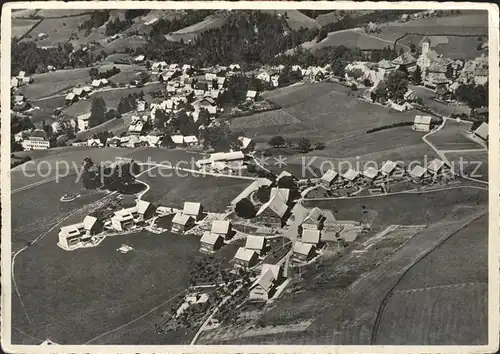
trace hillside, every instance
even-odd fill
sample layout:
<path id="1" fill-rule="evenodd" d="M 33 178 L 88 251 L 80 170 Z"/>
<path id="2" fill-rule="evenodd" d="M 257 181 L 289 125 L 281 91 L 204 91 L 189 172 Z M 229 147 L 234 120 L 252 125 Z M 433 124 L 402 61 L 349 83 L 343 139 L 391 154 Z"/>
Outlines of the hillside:
<path id="1" fill-rule="evenodd" d="M 307 16 L 298 10 L 262 10 L 262 12 L 273 14 L 278 14 L 284 17 L 290 29 L 295 31 L 301 28 L 311 28 L 309 29 L 318 28 L 318 30 L 321 26 L 318 22 L 311 18 Z"/>
<path id="2" fill-rule="evenodd" d="M 193 41 L 198 35 L 211 29 L 219 28 L 226 24 L 228 18 L 227 14 L 219 13 L 221 14 L 211 15 L 207 17 L 202 21 L 181 29 L 172 33 L 165 35 L 165 38 L 170 41 L 179 42 L 182 40 L 185 42 Z"/>

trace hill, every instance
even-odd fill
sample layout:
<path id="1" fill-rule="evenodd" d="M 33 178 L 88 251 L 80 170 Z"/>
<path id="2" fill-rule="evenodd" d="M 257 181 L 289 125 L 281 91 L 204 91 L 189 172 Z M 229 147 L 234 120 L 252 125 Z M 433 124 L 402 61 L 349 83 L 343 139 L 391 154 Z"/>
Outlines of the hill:
<path id="1" fill-rule="evenodd" d="M 165 35 L 165 38 L 170 41 L 178 42 L 182 41 L 187 42 L 194 40 L 197 36 L 204 32 L 208 30 L 222 27 L 225 24 L 228 17 L 227 14 L 219 13 L 221 14 L 211 15 L 207 17 L 202 21 L 181 29 L 172 33 Z"/>
<path id="2" fill-rule="evenodd" d="M 313 19 L 307 16 L 298 10 L 262 10 L 262 12 L 273 14 L 277 14 L 280 18 L 282 15 L 285 19 L 290 29 L 295 31 L 301 28 L 310 28 L 308 29 L 318 28 L 318 29 L 322 26 Z"/>

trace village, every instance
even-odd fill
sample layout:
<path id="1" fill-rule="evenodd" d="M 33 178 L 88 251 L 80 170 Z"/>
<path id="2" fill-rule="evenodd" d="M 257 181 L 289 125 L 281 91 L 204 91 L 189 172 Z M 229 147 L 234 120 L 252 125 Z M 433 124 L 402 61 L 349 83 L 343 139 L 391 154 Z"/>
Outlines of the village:
<path id="1" fill-rule="evenodd" d="M 42 10 L 18 15 L 17 21 L 40 21 L 23 35 L 14 37 L 11 81 L 11 161 L 13 212 L 13 287 L 18 328 L 46 339 L 41 345 L 76 342 L 83 344 L 256 344 L 295 343 L 398 344 L 397 327 L 410 339 L 425 332 L 425 343 L 439 342 L 426 331 L 435 323 L 429 319 L 415 335 L 409 328 L 420 322 L 421 308 L 445 306 L 444 294 L 417 300 L 418 294 L 447 287 L 447 269 L 427 282 L 414 280 L 435 273 L 433 252 L 443 245 L 453 257 L 475 254 L 472 268 L 487 257 L 476 255 L 487 220 L 488 193 L 489 105 L 488 37 L 474 12 L 419 10 L 318 12 L 306 10 L 264 12 L 227 10 L 171 11 L 138 9 L 134 10 L 96 10 L 59 18 Z M 448 282 L 481 286 L 476 295 L 458 294 L 480 301 L 484 294 L 484 277 L 462 276 Z M 400 280 L 429 255 L 430 263 L 399 290 Z M 455 251 L 445 244 L 456 233 L 467 241 L 470 233 L 477 238 Z M 83 321 L 81 333 L 64 325 L 65 313 Z M 466 21 L 465 36 L 452 36 L 449 23 Z M 408 312 L 408 323 L 396 318 L 399 307 Z M 28 281 L 38 277 L 47 282 L 38 289 Z M 36 53 L 39 63 L 23 59 L 25 52 Z M 472 310 L 466 309 L 463 323 L 474 322 Z M 45 326 L 35 315 L 52 314 Z M 98 324 L 93 316 L 100 311 L 107 319 Z M 456 272 L 469 273 L 452 259 Z M 283 36 L 272 42 L 270 32 Z M 28 342 L 27 335 L 18 331 L 17 336 Z M 75 287 L 75 297 L 65 294 Z M 48 24 L 60 24 L 56 32 Z M 59 300 L 62 310 L 52 308 Z M 94 287 L 88 279 L 99 279 Z"/>

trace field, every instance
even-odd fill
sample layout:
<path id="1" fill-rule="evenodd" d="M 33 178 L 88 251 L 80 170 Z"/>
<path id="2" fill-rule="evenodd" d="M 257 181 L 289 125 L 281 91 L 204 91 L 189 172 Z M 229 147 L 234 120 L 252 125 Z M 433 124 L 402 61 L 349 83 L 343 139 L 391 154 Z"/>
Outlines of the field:
<path id="1" fill-rule="evenodd" d="M 29 99 L 33 100 L 54 95 L 64 90 L 69 89 L 82 84 L 90 82 L 89 68 L 79 68 L 77 69 L 68 69 L 45 73 L 40 74 L 36 74 L 32 76 L 34 83 L 22 87 L 19 91 Z"/>
<path id="2" fill-rule="evenodd" d="M 487 214 L 458 232 L 415 265 L 403 276 L 391 294 L 381 315 L 376 344 L 381 345 L 415 344 L 436 345 L 478 345 L 487 343 L 487 319 L 488 243 L 488 219 Z M 462 262 L 466 257 L 469 262 Z"/>
<path id="3" fill-rule="evenodd" d="M 287 23 L 290 28 L 295 31 L 299 30 L 301 28 L 320 28 L 320 26 L 315 20 L 310 18 L 304 14 L 297 10 L 261 10 L 262 12 L 272 14 L 279 13 L 282 17 L 286 13 L 287 17 L 286 18 Z"/>
<path id="4" fill-rule="evenodd" d="M 117 39 L 108 44 L 104 43 L 102 48 L 97 51 L 104 50 L 108 53 L 111 53 L 115 51 L 118 53 L 122 53 L 125 52 L 125 49 L 129 48 L 134 50 L 142 46 L 146 43 L 146 39 L 142 36 L 132 36 L 128 37 L 125 37 Z"/>
<path id="5" fill-rule="evenodd" d="M 35 25 L 39 22 L 39 20 L 33 19 L 19 19 L 13 18 L 12 20 L 11 37 L 14 38 L 14 37 L 19 38 L 21 37 L 29 31 Z"/>
<path id="6" fill-rule="evenodd" d="M 354 48 L 358 47 L 362 50 L 381 50 L 389 46 L 393 48 L 394 42 L 390 40 L 363 33 L 363 32 L 355 30 L 343 30 L 341 31 L 333 32 L 329 33 L 327 37 L 320 42 L 311 47 L 311 51 L 314 52 L 327 47 L 335 47 L 343 45 L 350 48 Z M 409 50 L 409 46 L 398 43 L 396 47 L 398 53 L 400 49 Z"/>
<path id="7" fill-rule="evenodd" d="M 66 252 L 56 246 L 57 237 L 56 232 L 52 232 L 39 242 L 20 255 L 16 262 L 15 278 L 25 306 L 32 322 L 27 324 L 17 297 L 13 293 L 13 326 L 37 338 L 49 338 L 61 344 L 81 344 L 105 332 L 122 325 L 144 314 L 182 292 L 189 281 L 189 265 L 198 254 L 199 241 L 198 237 L 182 237 L 169 233 L 157 235 L 147 233 L 107 238 L 96 248 Z M 154 324 L 158 318 L 150 318 L 150 322 L 142 322 L 144 332 L 154 339 Z M 125 255 L 116 251 L 123 243 L 135 248 Z M 182 343 L 183 336 L 178 334 L 176 338 L 170 338 L 173 342 Z M 13 332 L 13 341 L 18 343 L 21 339 L 18 332 Z"/>
<path id="8" fill-rule="evenodd" d="M 468 152 L 446 153 L 445 155 L 452 164 L 455 171 L 473 178 L 479 179 L 484 181 L 488 181 L 489 172 L 488 168 L 489 164 L 488 157 L 488 152 Z"/>
<path id="9" fill-rule="evenodd" d="M 478 149 L 482 149 L 481 145 L 470 139 L 466 135 L 467 131 L 469 131 L 472 123 L 470 122 L 462 121 L 459 123 L 453 120 L 447 120 L 444 126 L 440 130 L 433 133 L 426 138 L 437 148 L 441 150 L 455 150 Z"/>
<path id="10" fill-rule="evenodd" d="M 417 86 L 409 85 L 410 89 L 412 89 L 422 100 L 424 105 L 429 108 L 433 110 L 441 115 L 450 117 L 453 114 L 470 114 L 470 108 L 465 105 L 449 105 L 445 103 L 434 100 L 435 96 L 435 92 L 421 86 Z"/>
<path id="11" fill-rule="evenodd" d="M 182 172 L 178 175 L 172 170 L 165 168 L 159 168 L 151 171 L 140 177 L 140 180 L 150 185 L 151 189 L 142 197 L 146 200 L 166 206 L 182 208 L 185 201 L 201 202 L 205 209 L 210 212 L 224 212 L 226 208 L 235 197 L 253 181 L 232 178 L 195 175 L 186 172 Z"/>
<path id="12" fill-rule="evenodd" d="M 413 121 L 414 113 L 409 112 L 401 113 L 390 112 L 388 108 L 377 106 L 350 96 L 341 91 L 335 91 L 336 84 L 320 84 L 318 91 L 323 91 L 312 98 L 276 111 L 272 111 L 234 119 L 232 121 L 232 130 L 243 130 L 248 136 L 255 137 L 260 136 L 261 140 L 277 134 L 285 136 L 304 136 L 305 132 L 311 139 L 323 137 L 330 139 L 340 138 L 363 133 L 368 129 L 405 121 Z M 290 98 L 282 91 L 278 96 L 274 96 L 277 104 L 281 102 L 292 102 L 293 98 L 311 89 L 311 85 L 301 85 L 292 88 Z M 368 115 L 361 112 L 371 112 Z M 273 100 L 271 94 L 269 99 Z"/>
<path id="13" fill-rule="evenodd" d="M 90 15 L 81 15 L 81 16 L 61 18 L 51 18 L 45 19 L 29 34 L 33 39 L 37 38 L 38 34 L 43 33 L 47 34 L 48 38 L 36 41 L 37 45 L 42 46 L 57 46 L 58 43 L 63 44 L 68 41 L 73 34 L 78 33 L 78 26 L 82 23 L 90 18 Z"/>
<path id="14" fill-rule="evenodd" d="M 32 115 L 32 120 L 35 125 L 39 125 L 41 129 L 44 120 L 46 124 L 51 124 L 53 121 L 52 116 L 54 109 L 59 108 L 64 106 L 65 100 L 64 96 L 56 96 L 51 98 L 38 100 L 32 103 L 33 107 L 39 107 L 31 111 Z"/>
<path id="15" fill-rule="evenodd" d="M 226 18 L 221 16 L 211 15 L 206 18 L 202 21 L 190 26 L 184 28 L 170 34 L 164 35 L 167 40 L 176 42 L 181 41 L 181 39 L 185 42 L 189 42 L 195 38 L 201 33 L 208 30 L 222 27 L 226 22 Z"/>

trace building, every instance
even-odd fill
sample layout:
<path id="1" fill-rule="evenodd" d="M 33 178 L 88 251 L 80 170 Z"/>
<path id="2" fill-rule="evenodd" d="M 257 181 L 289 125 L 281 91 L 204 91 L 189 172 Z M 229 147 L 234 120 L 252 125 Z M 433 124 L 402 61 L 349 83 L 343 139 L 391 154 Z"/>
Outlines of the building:
<path id="1" fill-rule="evenodd" d="M 268 72 L 264 71 L 260 73 L 255 77 L 258 79 L 265 82 L 270 82 L 271 78 L 271 76 Z"/>
<path id="2" fill-rule="evenodd" d="M 183 233 L 195 226 L 195 220 L 192 216 L 186 215 L 182 213 L 176 213 L 173 219 L 172 220 L 172 226 L 171 231 L 177 233 Z"/>
<path id="3" fill-rule="evenodd" d="M 99 140 L 101 139 L 94 139 L 92 138 L 87 140 L 87 146 L 92 147 L 102 147 L 105 145 Z"/>
<path id="4" fill-rule="evenodd" d="M 338 179 L 339 175 L 337 172 L 331 169 L 329 169 L 321 178 L 321 179 L 320 183 L 326 188 L 330 188 L 334 182 Z"/>
<path id="5" fill-rule="evenodd" d="M 297 263 L 306 263 L 310 261 L 315 255 L 315 248 L 313 244 L 300 242 L 301 241 L 296 241 L 294 247 L 293 251 L 292 260 L 293 261 Z"/>
<path id="6" fill-rule="evenodd" d="M 417 165 L 410 171 L 410 177 L 415 181 L 419 181 L 423 179 L 427 176 L 427 169 L 426 169 L 421 166 Z"/>
<path id="7" fill-rule="evenodd" d="M 134 62 L 139 63 L 144 61 L 145 60 L 145 56 L 144 55 L 140 55 L 134 58 Z"/>
<path id="8" fill-rule="evenodd" d="M 216 234 L 221 236 L 225 239 L 229 239 L 231 237 L 232 231 L 232 225 L 230 221 L 226 220 L 216 220 L 212 223 L 211 232 L 211 233 Z"/>
<path id="9" fill-rule="evenodd" d="M 406 52 L 404 52 L 404 53 L 392 61 L 392 64 L 398 67 L 403 67 L 407 68 L 411 67 L 415 65 L 417 61 L 410 53 Z"/>
<path id="10" fill-rule="evenodd" d="M 483 122 L 474 132 L 474 134 L 477 138 L 478 137 L 485 142 L 489 141 L 488 140 L 488 123 Z"/>
<path id="11" fill-rule="evenodd" d="M 171 138 L 172 142 L 177 145 L 183 145 L 184 143 L 184 136 L 182 135 L 172 135 Z"/>
<path id="12" fill-rule="evenodd" d="M 299 233 L 301 233 L 305 231 L 306 230 L 321 230 L 323 226 L 326 219 L 323 212 L 320 208 L 316 207 L 315 207 L 311 209 L 302 222 L 299 227 Z"/>
<path id="13" fill-rule="evenodd" d="M 149 219 L 154 216 L 156 211 L 156 207 L 151 203 L 143 200 L 137 200 L 136 206 L 138 215 L 136 219 L 136 222 L 142 222 Z"/>
<path id="14" fill-rule="evenodd" d="M 375 179 L 379 176 L 380 172 L 376 169 L 373 167 L 369 167 L 363 172 L 363 176 L 370 180 L 374 180 Z"/>
<path id="15" fill-rule="evenodd" d="M 224 239 L 221 235 L 206 231 L 203 235 L 200 241 L 201 243 L 200 250 L 198 250 L 202 253 L 208 254 L 212 254 L 222 247 L 224 244 Z"/>
<path id="16" fill-rule="evenodd" d="M 257 264 L 258 260 L 258 256 L 257 253 L 251 250 L 245 249 L 244 247 L 240 247 L 237 251 L 234 257 L 234 264 L 235 268 L 245 269 L 249 269 L 253 267 Z"/>
<path id="17" fill-rule="evenodd" d="M 352 169 L 347 170 L 342 176 L 343 179 L 348 182 L 353 182 L 359 178 L 359 172 Z"/>
<path id="18" fill-rule="evenodd" d="M 240 145 L 240 149 L 243 153 L 247 154 L 253 151 L 254 150 L 256 145 L 254 141 L 250 138 L 243 136 L 239 136 L 238 139 Z"/>
<path id="19" fill-rule="evenodd" d="M 59 244 L 64 248 L 71 248 L 81 242 L 90 239 L 94 235 L 100 233 L 103 229 L 103 224 L 100 220 L 95 217 L 91 216 L 86 216 L 83 221 L 80 223 L 62 227 L 58 235 L 59 240 Z"/>
<path id="20" fill-rule="evenodd" d="M 182 215 L 186 215 L 191 217 L 196 221 L 200 220 L 203 216 L 203 208 L 201 204 L 202 203 L 194 202 L 185 202 L 184 205 Z"/>
<path id="21" fill-rule="evenodd" d="M 187 146 L 196 146 L 198 144 L 198 140 L 196 136 L 184 136 L 183 139 L 183 143 Z"/>
<path id="22" fill-rule="evenodd" d="M 302 235 L 301 242 L 305 244 L 310 244 L 316 247 L 317 247 L 321 240 L 321 232 L 320 230 L 308 229 L 304 229 L 302 233 Z"/>
<path id="23" fill-rule="evenodd" d="M 415 115 L 414 125 L 412 126 L 413 130 L 423 132 L 429 132 L 430 130 L 430 125 L 432 120 L 432 116 L 427 116 Z"/>
<path id="24" fill-rule="evenodd" d="M 205 82 L 197 82 L 194 86 L 194 92 L 195 96 L 203 96 L 205 92 L 209 89 L 208 84 Z"/>
<path id="25" fill-rule="evenodd" d="M 89 127 L 89 122 L 91 114 L 92 113 L 84 113 L 86 114 L 79 115 L 77 118 L 77 123 L 79 131 L 84 131 L 88 129 Z"/>
<path id="26" fill-rule="evenodd" d="M 129 134 L 138 135 L 139 135 L 144 132 L 145 126 L 145 122 L 141 119 L 138 117 L 133 117 L 128 129 Z"/>
<path id="27" fill-rule="evenodd" d="M 116 211 L 111 219 L 111 224 L 113 228 L 117 231 L 121 232 L 133 229 L 134 227 L 155 215 L 156 207 L 150 203 L 146 201 L 141 200 L 137 200 L 135 206 L 124 208 L 120 210 Z"/>
<path id="28" fill-rule="evenodd" d="M 266 243 L 266 239 L 265 237 L 255 236 L 247 236 L 245 245 L 245 249 L 253 251 L 258 254 L 261 255 L 265 253 L 267 244 Z"/>
<path id="29" fill-rule="evenodd" d="M 427 169 L 430 173 L 434 174 L 438 174 L 442 170 L 445 165 L 445 164 L 442 160 L 438 159 L 434 159 L 427 165 Z"/>
<path id="30" fill-rule="evenodd" d="M 275 292 L 277 284 L 278 284 L 282 277 L 281 267 L 278 265 L 267 264 L 263 264 L 261 272 L 259 276 L 255 281 L 250 288 L 250 301 L 267 301 L 272 298 Z"/>
<path id="31" fill-rule="evenodd" d="M 380 171 L 384 176 L 388 176 L 392 175 L 395 171 L 398 165 L 394 162 L 390 160 L 389 160 L 387 161 L 386 161 L 380 170 Z"/>
<path id="32" fill-rule="evenodd" d="M 248 90 L 246 97 L 247 100 L 256 100 L 257 96 L 257 91 L 252 90 Z"/>
<path id="33" fill-rule="evenodd" d="M 78 96 L 73 92 L 70 92 L 65 96 L 66 104 L 70 104 L 76 102 L 78 100 Z"/>
<path id="34" fill-rule="evenodd" d="M 256 216 L 261 218 L 267 221 L 274 222 L 278 222 L 283 224 L 286 219 L 288 215 L 290 210 L 289 206 L 290 190 L 283 188 L 272 188 L 271 191 L 269 200 L 263 204 L 256 214 Z"/>
<path id="35" fill-rule="evenodd" d="M 35 129 L 30 135 L 28 138 L 23 140 L 21 144 L 24 150 L 44 150 L 49 148 L 50 146 L 50 142 L 47 137 L 47 135 L 45 131 L 41 129 Z"/>

